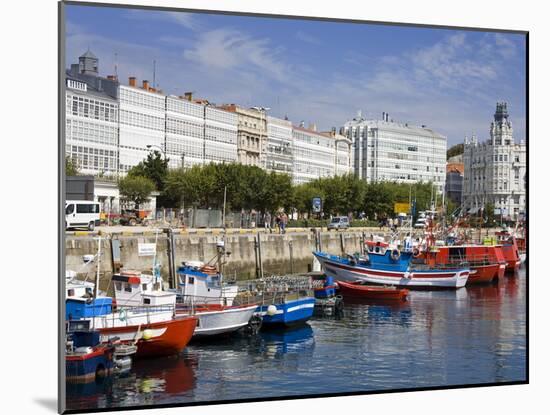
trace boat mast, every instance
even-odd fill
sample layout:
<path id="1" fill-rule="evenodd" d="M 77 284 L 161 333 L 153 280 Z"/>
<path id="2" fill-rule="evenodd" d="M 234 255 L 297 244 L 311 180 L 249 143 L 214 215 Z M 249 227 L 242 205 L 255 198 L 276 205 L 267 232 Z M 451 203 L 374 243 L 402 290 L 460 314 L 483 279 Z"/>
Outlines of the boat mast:
<path id="1" fill-rule="evenodd" d="M 99 288 L 100 270 L 101 247 L 101 236 L 99 235 L 97 239 L 98 241 L 97 265 L 96 277 L 94 294 L 94 298 L 97 298 Z"/>

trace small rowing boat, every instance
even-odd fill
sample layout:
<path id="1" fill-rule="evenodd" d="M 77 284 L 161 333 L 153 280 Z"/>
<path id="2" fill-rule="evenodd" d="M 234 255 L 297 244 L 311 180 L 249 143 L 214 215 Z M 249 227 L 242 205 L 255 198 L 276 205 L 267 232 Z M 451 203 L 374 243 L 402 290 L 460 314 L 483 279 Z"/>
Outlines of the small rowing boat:
<path id="1" fill-rule="evenodd" d="M 363 285 L 360 281 L 351 283 L 347 282 L 339 281 L 337 283 L 341 294 L 346 298 L 347 297 L 367 299 L 372 300 L 395 301 L 406 301 L 409 291 L 410 290 L 393 287 L 387 287 Z"/>

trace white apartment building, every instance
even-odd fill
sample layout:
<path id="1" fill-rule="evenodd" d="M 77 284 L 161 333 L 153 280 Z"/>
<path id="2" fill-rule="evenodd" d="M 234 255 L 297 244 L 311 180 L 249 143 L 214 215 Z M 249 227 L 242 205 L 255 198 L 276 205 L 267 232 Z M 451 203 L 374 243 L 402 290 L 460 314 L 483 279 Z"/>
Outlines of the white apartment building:
<path id="1" fill-rule="evenodd" d="M 238 158 L 237 152 L 238 126 L 238 114 L 220 109 L 210 105 L 204 105 L 205 138 L 204 145 L 203 162 L 207 164 L 211 162 L 216 163 L 226 163 L 237 162 Z"/>
<path id="2" fill-rule="evenodd" d="M 267 119 L 267 134 L 266 159 L 266 170 L 292 175 L 293 163 L 293 145 L 292 124 L 289 120 L 268 116 Z"/>
<path id="3" fill-rule="evenodd" d="M 169 160 L 169 168 L 175 168 L 182 167 L 183 162 L 187 168 L 199 164 L 203 164 L 204 156 L 204 132 L 205 128 L 204 113 L 204 106 L 176 96 L 166 96 L 166 153 Z"/>
<path id="4" fill-rule="evenodd" d="M 353 144 L 352 155 L 355 174 L 359 177 L 370 182 L 381 181 L 392 181 L 410 183 L 421 181 L 434 183 L 440 192 L 444 191 L 446 172 L 446 160 L 447 138 L 425 126 L 418 127 L 404 123 L 393 122 L 387 113 L 383 113 L 382 120 L 365 120 L 361 115 L 345 123 L 341 130 L 341 134 L 349 138 Z"/>
<path id="5" fill-rule="evenodd" d="M 151 150 L 156 150 L 162 153 L 166 150 L 165 143 L 165 96 L 157 92 L 152 92 L 148 82 L 144 79 L 142 88 L 135 85 L 135 77 L 129 80 L 130 86 L 119 85 L 120 120 L 119 137 L 119 173 L 126 173 L 129 169 L 145 159 Z"/>
<path id="6" fill-rule="evenodd" d="M 526 157 L 526 147 L 524 143 L 516 144 L 513 137 L 513 130 L 507 109 L 507 103 L 497 103 L 493 121 L 490 128 L 490 138 L 484 142 L 480 142 L 474 137 L 465 140 L 464 151 L 464 178 L 462 198 L 462 206 L 467 213 L 474 214 L 487 204 L 492 203 L 495 207 L 495 214 L 507 218 L 517 219 L 519 215 L 525 213 L 526 199 L 526 174 L 527 170 Z"/>
<path id="7" fill-rule="evenodd" d="M 334 128 L 330 131 L 320 133 L 334 139 L 335 141 L 334 168 L 334 175 L 338 176 L 352 174 L 354 174 L 352 152 L 352 141 L 348 138 L 340 134 L 336 133 L 336 128 Z"/>
<path id="8" fill-rule="evenodd" d="M 89 50 L 86 53 L 79 57 L 79 63 L 71 65 L 71 69 L 66 72 L 66 124 L 65 135 L 66 154 L 76 162 L 80 171 L 84 174 L 101 175 L 116 175 L 118 159 L 118 125 L 119 107 L 116 94 L 117 90 L 112 79 L 101 78 L 97 76 L 98 60 Z"/>
<path id="9" fill-rule="evenodd" d="M 293 142 L 293 160 L 292 179 L 294 184 L 302 184 L 320 178 L 327 177 L 331 177 L 335 175 L 335 139 L 316 131 L 314 126 L 307 129 L 303 125 L 299 126 L 293 126 L 292 132 Z"/>

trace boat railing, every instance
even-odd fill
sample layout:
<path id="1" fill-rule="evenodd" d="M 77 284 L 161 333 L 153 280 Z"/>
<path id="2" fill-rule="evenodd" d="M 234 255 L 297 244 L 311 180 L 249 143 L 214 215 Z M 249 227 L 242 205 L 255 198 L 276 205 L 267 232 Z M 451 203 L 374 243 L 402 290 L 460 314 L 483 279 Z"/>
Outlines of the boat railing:
<path id="1" fill-rule="evenodd" d="M 126 305 L 113 308 L 111 313 L 106 314 L 102 313 L 95 314 L 89 317 L 84 317 L 83 320 L 91 319 L 93 328 L 97 322 L 101 321 L 103 327 L 113 327 L 121 324 L 132 325 L 143 324 L 143 319 L 147 324 L 158 320 L 153 317 L 166 316 L 175 317 L 175 304 L 164 304 L 162 305 L 140 305 L 136 306 L 132 305 Z M 141 323 L 136 323 L 137 320 Z"/>

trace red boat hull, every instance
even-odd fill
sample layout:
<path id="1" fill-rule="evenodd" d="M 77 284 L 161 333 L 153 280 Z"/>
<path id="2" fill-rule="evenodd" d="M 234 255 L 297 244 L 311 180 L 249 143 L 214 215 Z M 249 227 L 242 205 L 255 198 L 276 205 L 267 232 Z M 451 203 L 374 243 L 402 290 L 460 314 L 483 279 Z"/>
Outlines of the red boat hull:
<path id="1" fill-rule="evenodd" d="M 190 341 L 196 327 L 198 318 L 195 316 L 185 316 L 176 318 L 168 321 L 153 323 L 141 326 L 140 330 L 143 331 L 148 329 L 153 330 L 165 330 L 161 335 L 148 340 L 140 339 L 136 342 L 137 347 L 136 358 L 147 357 L 168 356 L 180 353 Z M 137 331 L 135 326 L 125 326 L 127 327 L 104 328 L 99 330 L 101 335 L 105 335 L 112 337 L 120 333 Z"/>
<path id="2" fill-rule="evenodd" d="M 409 292 L 407 289 L 403 289 L 380 287 L 367 286 L 356 283 L 349 283 L 338 281 L 338 284 L 341 294 L 345 297 L 359 298 L 373 300 L 396 301 L 405 301 Z"/>
<path id="3" fill-rule="evenodd" d="M 500 264 L 496 263 L 496 264 L 483 265 L 477 266 L 472 266 L 467 285 L 479 283 L 484 283 L 495 282 L 504 276 L 504 266 L 502 269 Z"/>
<path id="4" fill-rule="evenodd" d="M 462 246 L 447 246 L 439 247 L 435 257 L 435 264 L 449 264 L 460 263 L 464 261 L 469 264 L 471 271 L 466 285 L 483 283 L 496 282 L 504 277 L 506 260 L 501 246 L 471 245 L 464 245 Z"/>
<path id="5" fill-rule="evenodd" d="M 506 262 L 506 272 L 510 273 L 514 273 L 519 270 L 521 261 L 520 261 L 518 249 L 514 239 L 514 243 L 509 245 L 502 245 L 502 251 L 504 255 Z"/>

